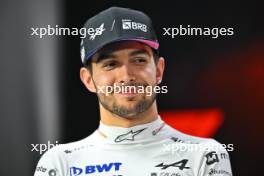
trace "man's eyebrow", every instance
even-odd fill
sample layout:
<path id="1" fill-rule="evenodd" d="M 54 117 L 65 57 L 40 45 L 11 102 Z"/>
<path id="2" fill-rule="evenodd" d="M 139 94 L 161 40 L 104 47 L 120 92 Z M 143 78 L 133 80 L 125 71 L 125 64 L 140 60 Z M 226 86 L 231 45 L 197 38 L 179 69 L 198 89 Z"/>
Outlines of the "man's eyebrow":
<path id="1" fill-rule="evenodd" d="M 138 50 L 135 50 L 130 52 L 129 55 L 132 56 L 138 55 L 141 54 L 145 54 L 149 55 L 149 54 L 146 50 L 142 49 Z"/>
<path id="2" fill-rule="evenodd" d="M 107 51 L 99 53 L 97 59 L 96 57 L 95 62 L 96 64 L 106 59 L 112 58 L 116 58 L 117 57 L 113 54 L 111 53 L 113 52 L 108 52 Z"/>
<path id="3" fill-rule="evenodd" d="M 94 62 L 97 64 L 103 61 L 103 60 L 113 58 L 113 59 L 116 58 L 116 55 L 111 52 L 113 51 L 102 51 L 104 52 L 100 52 Z M 145 54 L 149 55 L 149 53 L 144 49 L 138 49 L 140 50 L 135 50 L 130 52 L 129 55 L 129 56 L 133 56 L 141 54 Z"/>

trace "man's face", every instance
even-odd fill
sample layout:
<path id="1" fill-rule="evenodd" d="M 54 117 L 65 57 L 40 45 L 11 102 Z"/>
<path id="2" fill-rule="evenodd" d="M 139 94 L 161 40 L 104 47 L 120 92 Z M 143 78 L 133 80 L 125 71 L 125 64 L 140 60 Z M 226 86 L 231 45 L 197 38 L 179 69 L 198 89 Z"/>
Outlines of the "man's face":
<path id="1" fill-rule="evenodd" d="M 122 42 L 113 44 L 103 48 L 96 54 L 92 57 L 92 66 L 91 81 L 96 91 L 100 103 L 105 109 L 121 117 L 131 118 L 147 110 L 154 102 L 156 94 L 153 92 L 151 95 L 146 93 L 146 88 L 151 86 L 154 87 L 160 81 L 163 70 L 161 71 L 156 65 L 151 48 L 144 44 L 132 41 Z M 114 88 L 114 84 L 118 88 L 109 93 L 110 87 Z M 159 60 L 157 64 L 158 66 L 160 61 Z"/>

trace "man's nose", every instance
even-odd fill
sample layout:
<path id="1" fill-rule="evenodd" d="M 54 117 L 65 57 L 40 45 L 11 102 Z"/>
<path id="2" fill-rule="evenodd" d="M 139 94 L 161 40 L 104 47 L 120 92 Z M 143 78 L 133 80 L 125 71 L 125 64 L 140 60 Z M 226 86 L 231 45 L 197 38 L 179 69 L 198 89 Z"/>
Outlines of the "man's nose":
<path id="1" fill-rule="evenodd" d="M 130 66 L 124 65 L 118 70 L 118 82 L 121 83 L 131 83 L 135 82 L 136 78 L 134 74 L 134 73 L 133 69 Z"/>

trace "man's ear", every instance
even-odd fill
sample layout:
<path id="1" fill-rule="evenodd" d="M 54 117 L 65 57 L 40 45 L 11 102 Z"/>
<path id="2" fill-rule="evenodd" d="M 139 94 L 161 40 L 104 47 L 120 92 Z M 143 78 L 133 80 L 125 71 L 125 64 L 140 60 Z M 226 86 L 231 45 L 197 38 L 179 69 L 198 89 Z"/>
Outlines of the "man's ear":
<path id="1" fill-rule="evenodd" d="M 162 57 L 160 57 L 157 63 L 156 69 L 157 67 L 156 72 L 156 78 L 157 84 L 160 84 L 162 81 L 164 71 L 165 65 L 165 59 Z"/>
<path id="2" fill-rule="evenodd" d="M 95 93 L 96 91 L 96 89 L 94 83 L 92 79 L 92 76 L 90 70 L 86 69 L 88 68 L 82 67 L 80 70 L 80 78 L 83 83 L 88 90 Z"/>

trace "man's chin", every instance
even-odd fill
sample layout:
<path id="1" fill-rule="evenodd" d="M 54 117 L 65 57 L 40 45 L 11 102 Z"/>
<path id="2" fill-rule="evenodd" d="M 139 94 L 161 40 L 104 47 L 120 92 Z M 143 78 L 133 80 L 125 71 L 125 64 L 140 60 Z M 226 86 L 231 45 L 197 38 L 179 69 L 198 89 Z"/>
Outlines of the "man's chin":
<path id="1" fill-rule="evenodd" d="M 118 108 L 119 107 L 123 109 L 128 112 L 133 112 L 135 110 L 138 103 L 134 101 L 129 101 L 124 103 L 118 104 L 120 103 L 116 104 Z"/>
<path id="2" fill-rule="evenodd" d="M 116 97 L 110 101 L 111 100 L 105 101 L 100 101 L 100 98 L 99 100 L 105 109 L 112 113 L 124 118 L 134 118 L 138 116 L 140 114 L 144 112 L 148 109 L 149 109 L 155 99 L 149 100 L 148 100 L 143 96 L 144 97 L 138 96 L 134 97 L 126 98 Z"/>
<path id="3" fill-rule="evenodd" d="M 139 114 L 134 112 L 130 112 L 132 113 L 128 113 L 124 115 L 120 116 L 121 118 L 130 119 L 136 119 L 134 118 L 138 117 Z"/>

